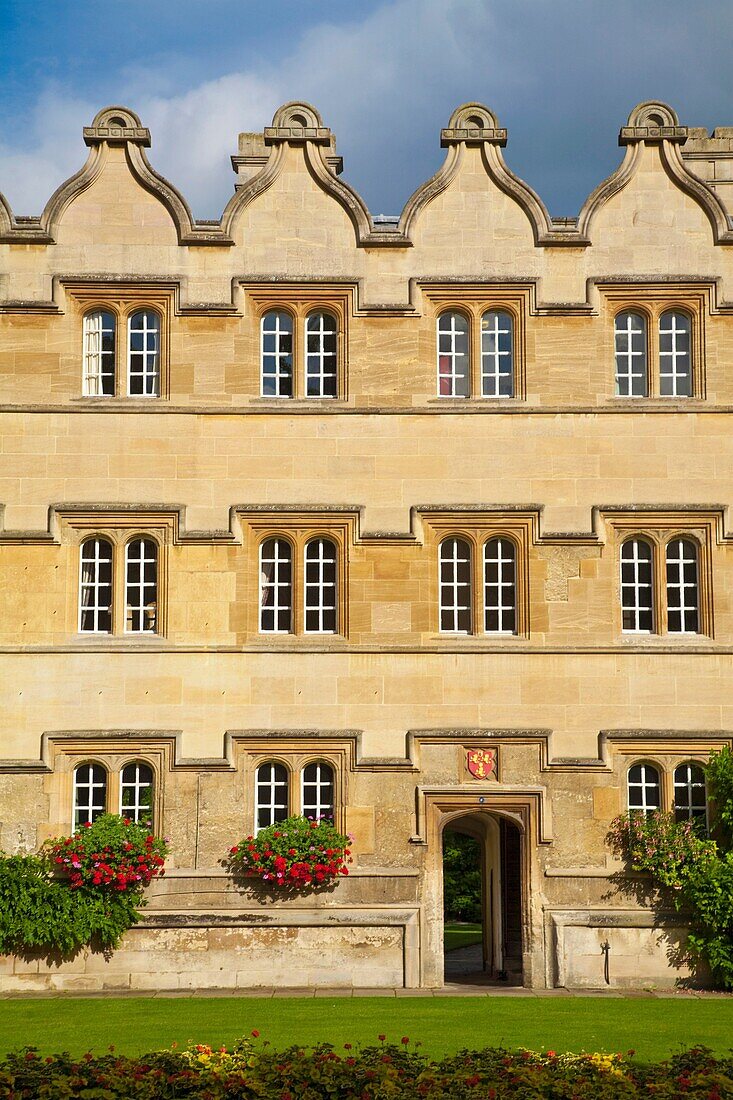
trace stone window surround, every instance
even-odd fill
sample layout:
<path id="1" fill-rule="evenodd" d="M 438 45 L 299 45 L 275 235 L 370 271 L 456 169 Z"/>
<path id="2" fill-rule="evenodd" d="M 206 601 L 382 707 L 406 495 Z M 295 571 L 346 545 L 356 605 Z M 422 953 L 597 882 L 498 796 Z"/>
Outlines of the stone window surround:
<path id="1" fill-rule="evenodd" d="M 250 515 L 242 522 L 245 529 L 245 546 L 248 550 L 248 571 L 256 580 L 256 598 L 250 599 L 247 613 L 248 633 L 252 639 L 282 644 L 291 639 L 348 640 L 348 574 L 348 551 L 353 539 L 353 518 L 308 516 L 293 512 L 288 515 L 255 517 Z M 336 579 L 336 612 L 337 630 L 332 633 L 306 633 L 304 608 L 305 546 L 314 538 L 327 538 L 335 545 L 337 554 Z M 261 547 L 270 539 L 280 539 L 288 543 L 291 549 L 292 568 L 291 601 L 291 629 L 289 633 L 261 632 L 260 627 L 260 606 L 261 594 L 260 561 Z"/>
<path id="2" fill-rule="evenodd" d="M 138 401 L 147 402 L 167 398 L 170 392 L 170 319 L 173 312 L 175 289 L 145 282 L 123 284 L 100 281 L 64 281 L 64 287 L 78 315 L 78 346 L 80 350 L 80 375 L 83 387 L 84 321 L 87 316 L 96 312 L 107 312 L 115 318 L 116 337 L 115 342 L 115 395 L 85 395 L 81 388 L 79 400 L 88 402 L 117 400 L 121 402 Z M 159 355 L 158 372 L 159 392 L 156 396 L 128 395 L 129 317 L 142 311 L 154 312 L 159 318 Z"/>
<path id="3" fill-rule="evenodd" d="M 425 548 L 433 557 L 435 568 L 431 570 L 431 605 L 434 609 L 434 628 L 436 637 L 443 640 L 455 639 L 456 633 L 440 631 L 440 599 L 439 578 L 440 544 L 447 538 L 453 537 L 464 540 L 471 548 L 471 631 L 468 637 L 513 641 L 518 638 L 526 640 L 530 635 L 529 610 L 529 548 L 533 541 L 532 522 L 530 517 L 481 516 L 468 518 L 446 513 L 423 517 L 426 535 Z M 494 538 L 503 538 L 513 543 L 515 550 L 515 590 L 516 624 L 514 633 L 488 633 L 484 629 L 484 546 Z"/>
<path id="4" fill-rule="evenodd" d="M 348 398 L 348 319 L 353 310 L 353 287 L 310 284 L 281 286 L 275 283 L 248 286 L 245 292 L 249 312 L 257 328 L 258 366 L 258 401 L 282 404 L 290 400 L 330 405 L 336 402 L 345 402 Z M 272 312 L 285 312 L 292 321 L 293 398 L 262 395 L 262 348 L 261 335 L 264 316 Z M 335 318 L 337 327 L 336 347 L 337 351 L 336 365 L 337 383 L 335 398 L 311 397 L 306 394 L 306 332 L 307 318 L 313 313 L 329 313 Z"/>
<path id="5" fill-rule="evenodd" d="M 456 285 L 447 283 L 422 285 L 422 294 L 431 306 L 433 339 L 435 351 L 431 359 L 434 371 L 438 371 L 438 330 L 440 317 L 447 313 L 459 313 L 467 320 L 468 328 L 469 397 L 434 397 L 431 402 L 459 406 L 467 402 L 496 403 L 500 405 L 526 398 L 525 364 L 526 360 L 526 315 L 528 307 L 529 287 L 509 287 L 474 284 Z M 508 314 L 512 320 L 512 345 L 513 397 L 486 397 L 482 395 L 482 371 L 481 320 L 487 312 L 500 312 Z M 439 381 L 430 387 L 433 393 Z"/>
<path id="6" fill-rule="evenodd" d="M 672 288 L 661 285 L 634 285 L 620 284 L 599 285 L 602 307 L 611 313 L 609 326 L 609 355 L 613 368 L 609 373 L 609 398 L 615 402 L 633 402 L 649 400 L 662 403 L 678 401 L 687 402 L 693 399 L 703 399 L 706 395 L 704 322 L 708 301 L 704 289 L 685 286 Z M 662 396 L 660 392 L 660 341 L 659 332 L 661 315 L 670 312 L 678 312 L 686 315 L 690 322 L 691 395 L 686 397 Z M 615 393 L 616 377 L 616 317 L 626 312 L 640 315 L 645 323 L 647 382 L 647 395 L 643 397 L 620 396 Z"/>
<path id="7" fill-rule="evenodd" d="M 112 638 L 134 644 L 146 639 L 158 639 L 165 636 L 167 628 L 167 548 L 172 539 L 172 517 L 112 513 L 102 514 L 90 512 L 64 516 L 61 526 L 61 541 L 76 548 L 77 567 L 69 572 L 75 583 L 67 585 L 67 634 L 88 643 L 96 640 L 107 644 Z M 112 547 L 112 628 L 110 633 L 80 632 L 79 625 L 81 550 L 82 544 L 93 538 L 105 539 Z M 140 538 L 150 539 L 157 545 L 157 589 L 156 628 L 154 632 L 131 632 L 126 630 L 126 549 L 129 543 Z"/>
<path id="8" fill-rule="evenodd" d="M 310 753 L 284 751 L 278 746 L 276 752 L 264 753 L 250 757 L 249 766 L 251 777 L 251 794 L 248 789 L 247 803 L 251 800 L 251 813 L 249 804 L 247 810 L 247 820 L 251 821 L 254 834 L 258 828 L 257 774 L 261 766 L 271 764 L 279 765 L 285 769 L 287 776 L 287 817 L 303 814 L 303 777 L 306 767 L 311 764 L 325 764 L 330 768 L 333 776 L 333 819 L 336 826 L 343 820 L 346 809 L 342 795 L 343 784 L 341 779 L 339 763 L 323 752 L 316 754 Z"/>
<path id="9" fill-rule="evenodd" d="M 98 745 L 92 741 L 87 743 L 80 737 L 78 741 L 56 746 L 49 783 L 51 836 L 60 828 L 74 831 L 74 777 L 77 768 L 88 763 L 105 769 L 107 782 L 106 799 L 106 812 L 119 814 L 121 805 L 121 778 L 123 769 L 129 764 L 138 762 L 147 765 L 153 773 L 153 795 L 152 804 L 153 832 L 161 834 L 163 801 L 164 750 L 149 746 L 126 745 L 122 743 Z"/>
<path id="10" fill-rule="evenodd" d="M 631 538 L 643 539 L 651 546 L 652 556 L 653 628 L 651 634 L 643 634 L 644 638 L 657 637 L 665 639 L 703 637 L 714 638 L 712 576 L 712 542 L 715 535 L 714 521 L 698 514 L 684 517 L 670 513 L 652 516 L 638 513 L 626 513 L 607 517 L 608 526 L 616 543 L 616 618 L 617 632 L 622 639 L 639 640 L 639 632 L 623 631 L 621 589 L 621 546 Z M 676 539 L 685 539 L 693 542 L 697 548 L 699 631 L 695 634 L 667 631 L 666 546 Z"/>
<path id="11" fill-rule="evenodd" d="M 629 759 L 623 762 L 625 804 L 628 808 L 628 778 L 630 770 L 637 765 L 645 765 L 653 767 L 659 775 L 660 787 L 660 812 L 675 812 L 674 777 L 676 769 L 681 765 L 687 764 L 703 766 L 708 758 L 691 755 L 688 751 L 673 757 L 667 749 L 663 757 L 645 753 L 633 755 L 633 751 L 630 746 L 631 755 Z"/>

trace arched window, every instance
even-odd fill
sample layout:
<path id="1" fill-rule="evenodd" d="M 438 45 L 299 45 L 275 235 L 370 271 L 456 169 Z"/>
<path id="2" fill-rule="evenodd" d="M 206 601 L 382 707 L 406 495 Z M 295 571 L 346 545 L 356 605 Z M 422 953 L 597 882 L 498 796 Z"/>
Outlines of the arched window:
<path id="1" fill-rule="evenodd" d="M 260 582 L 261 586 L 260 609 L 260 631 L 266 633 L 290 633 L 292 628 L 292 551 L 288 540 L 277 538 L 264 540 L 260 547 Z"/>
<path id="2" fill-rule="evenodd" d="M 130 315 L 128 322 L 128 395 L 133 396 L 156 397 L 160 395 L 160 317 L 152 310 L 141 310 Z"/>
<path id="3" fill-rule="evenodd" d="M 469 334 L 467 317 L 458 312 L 446 312 L 439 315 L 437 328 L 438 348 L 437 360 L 438 376 L 438 395 L 442 397 L 468 397 L 470 393 L 470 379 Z"/>
<path id="4" fill-rule="evenodd" d="M 648 393 L 646 320 L 643 316 L 632 312 L 622 312 L 615 317 L 615 325 L 616 395 L 624 397 L 645 397 Z"/>
<path id="5" fill-rule="evenodd" d="M 661 396 L 688 397 L 692 395 L 691 337 L 690 317 L 682 312 L 670 310 L 662 313 L 659 319 L 659 383 Z"/>
<path id="6" fill-rule="evenodd" d="M 289 814 L 289 773 L 282 764 L 271 762 L 260 764 L 256 772 L 255 827 L 257 831 L 286 819 Z"/>
<path id="7" fill-rule="evenodd" d="M 83 375 L 83 395 L 88 396 L 113 396 L 115 392 L 115 364 L 116 318 L 111 312 L 98 310 L 84 316 Z"/>
<path id="8" fill-rule="evenodd" d="M 152 767 L 139 761 L 135 761 L 126 765 L 122 770 L 120 778 L 120 814 L 125 817 L 137 823 L 145 824 L 152 827 L 153 819 L 153 800 L 154 780 Z"/>
<path id="9" fill-rule="evenodd" d="M 685 763 L 677 767 L 674 772 L 674 808 L 675 818 L 678 822 L 688 820 L 699 823 L 704 827 L 707 823 L 707 797 L 705 775 L 703 767 L 697 764 Z"/>
<path id="10" fill-rule="evenodd" d="M 335 633 L 337 628 L 337 548 L 330 539 L 315 538 L 306 543 L 304 560 L 305 568 L 304 599 L 305 633 Z"/>
<path id="11" fill-rule="evenodd" d="M 125 576 L 126 632 L 135 633 L 155 633 L 157 625 L 158 553 L 157 543 L 153 539 L 141 538 L 132 540 L 126 544 L 126 569 Z"/>
<path id="12" fill-rule="evenodd" d="M 698 562 L 697 547 L 693 540 L 678 538 L 670 541 L 666 547 L 667 624 L 668 631 L 672 633 L 699 633 Z"/>
<path id="13" fill-rule="evenodd" d="M 450 536 L 441 542 L 439 550 L 439 590 L 440 612 L 440 631 L 445 632 L 469 634 L 472 629 L 472 585 L 471 578 L 472 570 L 471 549 L 467 541 Z"/>
<path id="14" fill-rule="evenodd" d="M 657 768 L 648 764 L 636 764 L 629 769 L 628 776 L 628 809 L 641 811 L 648 814 L 660 809 L 661 801 L 660 775 Z"/>
<path id="15" fill-rule="evenodd" d="M 485 619 L 484 628 L 487 633 L 515 634 L 516 630 L 516 550 L 513 542 L 506 538 L 494 538 L 484 544 L 484 601 Z"/>
<path id="16" fill-rule="evenodd" d="M 323 312 L 314 312 L 307 317 L 306 328 L 306 396 L 318 398 L 334 398 L 338 397 L 337 358 L 337 339 L 338 327 L 336 319 L 332 314 Z"/>
<path id="17" fill-rule="evenodd" d="M 72 829 L 76 829 L 88 822 L 93 822 L 106 812 L 107 796 L 107 773 L 105 768 L 98 764 L 85 763 L 76 767 L 73 774 L 73 822 Z"/>
<path id="18" fill-rule="evenodd" d="M 514 393 L 513 319 L 509 313 L 498 311 L 490 311 L 484 313 L 481 319 L 481 375 L 482 397 L 512 397 Z"/>
<path id="19" fill-rule="evenodd" d="M 261 326 L 261 396 L 293 398 L 293 318 L 285 311 L 270 311 L 263 316 Z"/>
<path id="20" fill-rule="evenodd" d="M 100 538 L 90 538 L 82 544 L 80 558 L 79 621 L 79 631 L 91 633 L 110 633 L 112 629 L 112 546 L 107 540 Z"/>
<path id="21" fill-rule="evenodd" d="M 334 813 L 334 776 L 333 769 L 327 764 L 320 762 L 315 762 L 307 765 L 303 768 L 301 775 L 301 803 L 303 816 L 312 819 L 324 818 L 333 819 Z"/>
<path id="22" fill-rule="evenodd" d="M 622 627 L 624 632 L 649 633 L 654 629 L 653 600 L 653 587 L 652 548 L 644 539 L 632 538 L 623 543 L 621 550 L 621 581 Z"/>

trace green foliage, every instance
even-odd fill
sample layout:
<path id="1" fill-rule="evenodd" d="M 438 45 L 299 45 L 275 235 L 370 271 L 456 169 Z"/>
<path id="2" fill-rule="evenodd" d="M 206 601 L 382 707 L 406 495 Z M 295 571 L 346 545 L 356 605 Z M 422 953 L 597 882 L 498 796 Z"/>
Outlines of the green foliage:
<path id="1" fill-rule="evenodd" d="M 467 835 L 446 830 L 443 836 L 444 919 L 450 921 L 481 922 L 482 918 L 481 844 Z"/>
<path id="2" fill-rule="evenodd" d="M 273 887 L 295 891 L 317 888 L 348 874 L 348 866 L 351 862 L 351 837 L 340 833 L 330 820 L 295 816 L 260 830 L 257 836 L 249 835 L 230 850 L 227 862 L 232 871 L 253 878 L 257 878 Z"/>
<path id="3" fill-rule="evenodd" d="M 148 829 L 125 823 L 114 815 L 105 815 L 76 837 L 49 841 L 37 855 L 0 856 L 0 952 L 18 954 L 30 953 L 68 955 L 89 944 L 105 949 L 116 948 L 125 932 L 139 920 L 138 910 L 145 902 L 141 892 L 148 876 L 138 871 L 126 875 L 124 887 L 120 882 L 121 868 L 137 865 L 137 853 L 144 855 L 154 846 L 147 842 Z M 108 879 L 106 874 L 98 875 L 98 864 L 114 868 L 115 873 Z M 165 842 L 155 841 L 156 858 L 164 858 Z M 159 873 L 163 868 L 156 864 L 153 873 Z M 67 867 L 66 858 L 68 853 L 72 864 Z"/>
<path id="4" fill-rule="evenodd" d="M 699 837 L 692 821 L 676 822 L 673 815 L 659 811 L 648 814 L 637 810 L 613 819 L 607 838 L 616 855 L 630 863 L 633 870 L 651 873 L 658 885 L 680 891 L 689 872 L 698 860 L 715 855 L 716 849 L 714 842 Z"/>
<path id="5" fill-rule="evenodd" d="M 159 1051 L 135 1059 L 109 1054 L 74 1059 L 66 1053 L 43 1059 L 29 1047 L 0 1059 L 0 1100 L 47 1097 L 56 1100 L 163 1100 L 167 1098 L 263 1100 L 411 1100 L 418 1097 L 427 1100 L 530 1100 L 576 1100 L 581 1096 L 599 1100 L 635 1100 L 642 1097 L 673 1098 L 681 1096 L 719 1100 L 733 1094 L 733 1059 L 715 1059 L 706 1048 L 693 1049 L 656 1065 L 641 1065 L 619 1054 L 559 1054 L 489 1048 L 478 1051 L 465 1050 L 439 1061 L 430 1061 L 413 1049 L 405 1036 L 400 1046 L 383 1044 L 355 1049 L 349 1043 L 338 1053 L 329 1043 L 313 1048 L 293 1046 L 279 1052 L 246 1040 L 216 1051 L 202 1044 L 181 1052 Z"/>
<path id="6" fill-rule="evenodd" d="M 672 814 L 658 812 L 648 815 L 634 810 L 613 820 L 607 839 L 617 855 L 626 860 L 633 870 L 650 873 L 655 883 L 667 891 L 675 907 L 689 914 L 691 929 L 688 939 L 689 949 L 707 963 L 717 984 L 728 990 L 733 990 L 733 753 L 727 748 L 713 754 L 705 768 L 712 809 L 712 832 L 719 842 L 699 836 L 692 821 L 676 822 Z"/>
<path id="7" fill-rule="evenodd" d="M 733 847 L 733 752 L 727 745 L 718 752 L 713 752 L 705 768 L 709 795 L 711 799 L 716 826 L 719 832 L 721 848 L 729 852 Z"/>
<path id="8" fill-rule="evenodd" d="M 136 910 L 137 900 L 129 893 L 106 898 L 97 890 L 72 891 L 67 883 L 52 878 L 45 858 L 35 855 L 0 857 L 0 953 L 24 954 L 29 951 L 72 953 L 80 947 L 94 941 L 104 948 L 116 946 L 125 931 L 139 920 Z"/>

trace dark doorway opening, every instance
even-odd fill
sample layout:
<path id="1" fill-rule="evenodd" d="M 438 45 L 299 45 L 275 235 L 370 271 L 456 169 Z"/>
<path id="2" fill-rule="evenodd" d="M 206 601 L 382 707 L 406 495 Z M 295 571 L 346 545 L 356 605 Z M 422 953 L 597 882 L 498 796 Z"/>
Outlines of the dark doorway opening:
<path id="1" fill-rule="evenodd" d="M 445 982 L 522 984 L 522 847 L 520 829 L 505 818 L 483 812 L 450 820 L 443 832 L 443 897 Z"/>

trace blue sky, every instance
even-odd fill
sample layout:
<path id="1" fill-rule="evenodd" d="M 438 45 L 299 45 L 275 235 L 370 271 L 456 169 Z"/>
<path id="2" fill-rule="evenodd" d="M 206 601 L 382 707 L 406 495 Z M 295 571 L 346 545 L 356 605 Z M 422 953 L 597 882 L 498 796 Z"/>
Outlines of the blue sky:
<path id="1" fill-rule="evenodd" d="M 114 102 L 134 108 L 152 131 L 151 161 L 183 191 L 198 217 L 217 217 L 233 189 L 230 161 L 239 131 L 262 129 L 279 104 L 295 98 L 313 102 L 336 134 L 347 180 L 361 192 L 373 213 L 398 213 L 411 192 L 440 165 L 439 131 L 457 105 L 468 100 L 487 103 L 510 130 L 506 159 L 539 192 L 554 215 L 575 214 L 588 192 L 618 164 L 617 132 L 633 106 L 642 99 L 660 98 L 674 105 L 683 123 L 702 126 L 733 125 L 733 6 L 721 0 L 387 0 L 157 0 L 0 0 L 0 188 L 19 214 L 39 213 L 54 187 L 84 162 L 81 130 L 101 107 Z"/>

